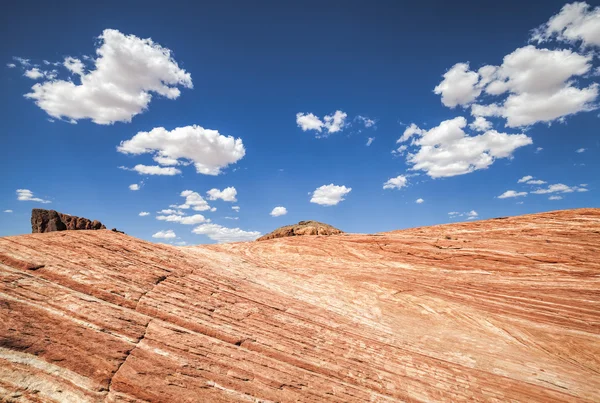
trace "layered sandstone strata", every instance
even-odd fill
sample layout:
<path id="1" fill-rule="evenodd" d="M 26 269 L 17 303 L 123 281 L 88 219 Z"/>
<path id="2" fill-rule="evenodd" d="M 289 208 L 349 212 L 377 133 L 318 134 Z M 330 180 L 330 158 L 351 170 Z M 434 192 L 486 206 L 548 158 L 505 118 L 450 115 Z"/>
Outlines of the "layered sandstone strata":
<path id="1" fill-rule="evenodd" d="M 600 400 L 600 209 L 581 209 L 364 235 L 286 237 L 269 241 L 184 247 L 154 244 L 110 231 L 68 231 L 0 238 L 0 400 L 76 402 L 196 402 L 261 401 L 285 402 L 446 401 L 596 402 Z"/>

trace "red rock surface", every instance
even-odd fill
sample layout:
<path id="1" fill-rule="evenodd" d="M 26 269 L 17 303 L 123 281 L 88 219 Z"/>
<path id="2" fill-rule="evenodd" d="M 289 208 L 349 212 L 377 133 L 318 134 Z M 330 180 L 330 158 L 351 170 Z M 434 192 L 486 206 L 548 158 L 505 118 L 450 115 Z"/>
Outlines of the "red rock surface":
<path id="1" fill-rule="evenodd" d="M 501 219 L 438 226 L 371 235 L 342 235 L 331 237 L 293 237 L 254 242 L 181 248 L 154 244 L 110 231 L 69 231 L 0 238 L 0 396 L 7 401 L 113 402 L 336 401 L 446 401 L 599 402 L 600 391 L 600 209 L 580 209 Z"/>
<path id="2" fill-rule="evenodd" d="M 257 241 L 261 241 L 270 239 L 295 236 L 302 236 L 319 235 L 323 236 L 334 235 L 338 235 L 344 232 L 330 225 L 316 221 L 308 220 L 310 221 L 301 221 L 297 224 L 294 224 L 281 227 L 257 239 Z"/>
<path id="3" fill-rule="evenodd" d="M 100 221 L 96 220 L 92 221 L 86 218 L 68 215 L 53 210 L 39 209 L 32 209 L 31 221 L 32 229 L 32 233 L 43 233 L 68 230 L 92 230 L 107 229 Z"/>

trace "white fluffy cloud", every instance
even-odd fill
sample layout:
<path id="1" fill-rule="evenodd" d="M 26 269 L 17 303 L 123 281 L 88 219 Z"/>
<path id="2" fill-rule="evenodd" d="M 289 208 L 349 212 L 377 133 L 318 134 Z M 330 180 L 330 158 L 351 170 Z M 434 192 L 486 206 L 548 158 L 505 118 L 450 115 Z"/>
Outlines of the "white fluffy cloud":
<path id="1" fill-rule="evenodd" d="M 444 121 L 438 126 L 428 130 L 421 129 L 413 124 L 408 127 L 397 143 L 406 141 L 413 137 L 411 145 L 419 147 L 415 153 L 408 153 L 406 161 L 412 165 L 411 170 L 421 170 L 426 172 L 431 178 L 446 177 L 465 174 L 489 167 L 496 159 L 512 157 L 512 153 L 518 148 L 532 143 L 532 139 L 524 134 L 512 134 L 502 133 L 492 130 L 476 136 L 468 136 L 464 130 L 467 124 L 465 117 L 459 117 Z"/>
<path id="2" fill-rule="evenodd" d="M 68 56 L 70 57 L 66 57 L 63 63 L 64 67 L 68 69 L 71 72 L 78 75 L 83 75 L 84 73 L 85 65 L 78 59 Z"/>
<path id="3" fill-rule="evenodd" d="M 171 230 L 167 230 L 165 231 L 159 231 L 152 235 L 153 238 L 166 239 L 171 239 L 176 238 L 176 234 Z"/>
<path id="4" fill-rule="evenodd" d="M 303 131 L 314 130 L 321 132 L 324 124 L 317 116 L 312 113 L 296 113 L 296 122 L 299 127 L 301 127 Z"/>
<path id="5" fill-rule="evenodd" d="M 171 51 L 148 39 L 142 39 L 133 35 L 125 35 L 117 30 L 107 29 L 99 37 L 99 46 L 96 51 L 97 56 L 93 68 L 88 73 L 84 72 L 85 67 L 79 59 L 65 58 L 64 66 L 72 72 L 79 75 L 80 84 L 71 81 L 59 80 L 50 80 L 34 85 L 31 92 L 24 96 L 34 100 L 39 107 L 55 118 L 66 118 L 76 120 L 89 119 L 98 124 L 111 124 L 115 122 L 130 122 L 133 117 L 147 109 L 154 93 L 169 99 L 176 99 L 181 95 L 178 86 L 193 88 L 190 74 L 183 70 L 171 56 Z"/>
<path id="6" fill-rule="evenodd" d="M 8 63 L 5 65 L 9 68 L 15 68 L 16 66 L 16 64 L 12 63 Z"/>
<path id="7" fill-rule="evenodd" d="M 212 210 L 208 203 L 199 193 L 190 190 L 186 190 L 181 192 L 180 196 L 185 198 L 185 203 L 181 205 L 176 206 L 176 208 L 183 209 L 192 209 L 196 211 L 203 211 Z"/>
<path id="8" fill-rule="evenodd" d="M 271 211 L 270 215 L 274 217 L 282 216 L 287 214 L 287 210 L 286 208 L 281 206 L 277 206 Z"/>
<path id="9" fill-rule="evenodd" d="M 51 201 L 42 199 L 34 196 L 33 192 L 28 189 L 17 189 L 16 192 L 17 196 L 17 200 L 24 201 L 30 201 L 42 203 L 44 204 L 51 203 Z"/>
<path id="10" fill-rule="evenodd" d="M 33 68 L 25 71 L 24 76 L 25 76 L 31 79 L 36 80 L 41 78 L 45 76 L 44 72 L 43 72 L 36 67 Z"/>
<path id="11" fill-rule="evenodd" d="M 144 217 L 144 216 L 148 216 L 151 214 L 148 212 L 141 212 L 140 211 L 139 216 Z"/>
<path id="12" fill-rule="evenodd" d="M 370 146 L 375 139 L 375 137 L 368 137 L 368 139 L 366 145 L 366 146 Z"/>
<path id="13" fill-rule="evenodd" d="M 141 187 L 137 184 L 131 184 L 130 186 L 129 184 L 129 189 L 133 191 L 138 191 L 140 188 Z"/>
<path id="14" fill-rule="evenodd" d="M 383 189 L 400 189 L 408 185 L 408 181 L 407 177 L 403 175 L 399 175 L 399 176 L 392 178 L 388 179 L 383 185 Z"/>
<path id="15" fill-rule="evenodd" d="M 262 234 L 257 231 L 245 231 L 238 228 L 229 228 L 216 224 L 203 224 L 195 228 L 191 231 L 196 234 L 206 235 L 211 239 L 220 243 L 227 242 L 249 241 L 254 240 Z"/>
<path id="16" fill-rule="evenodd" d="M 129 140 L 122 141 L 117 148 L 120 153 L 136 155 L 149 153 L 154 154 L 155 161 L 162 165 L 174 165 L 182 163 L 193 163 L 198 173 L 209 175 L 219 175 L 222 169 L 240 160 L 245 154 L 245 149 L 241 139 L 222 135 L 216 130 L 206 129 L 196 125 L 176 128 L 170 131 L 161 127 L 153 129 L 149 132 L 139 132 Z"/>
<path id="17" fill-rule="evenodd" d="M 240 206 L 233 206 L 231 207 L 233 211 L 239 212 L 240 210 Z"/>
<path id="18" fill-rule="evenodd" d="M 345 186 L 339 186 L 332 184 L 321 186 L 314 191 L 311 198 L 310 202 L 321 205 L 328 206 L 336 205 L 345 199 L 345 197 L 352 189 Z"/>
<path id="19" fill-rule="evenodd" d="M 558 184 L 554 184 L 550 185 L 545 189 L 538 189 L 531 192 L 532 193 L 537 194 L 560 193 L 584 192 L 586 192 L 589 190 L 583 186 L 568 186 L 559 182 Z"/>
<path id="20" fill-rule="evenodd" d="M 9 209 L 2 211 L 5 213 L 13 213 L 13 210 Z"/>
<path id="21" fill-rule="evenodd" d="M 158 220 L 170 222 L 175 222 L 187 225 L 193 225 L 202 223 L 206 222 L 210 222 L 210 219 L 205 218 L 203 215 L 199 214 L 188 216 L 183 216 L 174 214 L 172 215 L 160 215 L 155 218 Z"/>
<path id="22" fill-rule="evenodd" d="M 209 200 L 214 200 L 221 199 L 228 202 L 235 202 L 237 201 L 236 197 L 237 193 L 235 187 L 228 187 L 222 190 L 214 188 L 207 191 L 208 196 Z"/>
<path id="23" fill-rule="evenodd" d="M 514 190 L 508 190 L 498 196 L 499 199 L 510 198 L 520 197 L 528 195 L 527 194 L 527 192 L 518 192 Z"/>
<path id="24" fill-rule="evenodd" d="M 525 176 L 518 180 L 517 183 L 523 183 L 529 181 L 533 179 L 533 176 L 529 175 L 525 175 Z"/>
<path id="25" fill-rule="evenodd" d="M 516 49 L 504 57 L 501 66 L 485 65 L 476 71 L 471 70 L 468 63 L 457 63 L 444 74 L 443 79 L 434 89 L 435 93 L 441 95 L 441 100 L 444 105 L 451 108 L 458 106 L 471 107 L 471 114 L 478 118 L 494 116 L 506 119 L 506 127 L 519 127 L 532 125 L 539 122 L 550 123 L 580 112 L 590 111 L 598 108 L 597 102 L 600 86 L 596 83 L 582 85 L 579 81 L 589 79 L 595 61 L 593 53 L 585 50 L 580 53 L 571 49 L 549 49 L 529 45 Z M 553 39 L 566 42 L 571 45 L 580 41 L 584 48 L 592 46 L 600 46 L 600 6 L 592 9 L 585 3 L 572 3 L 567 5 L 545 24 L 534 31 L 533 41 L 540 43 Z M 492 127 L 480 119 L 472 123 L 472 130 L 486 131 Z"/>
<path id="26" fill-rule="evenodd" d="M 296 124 L 304 131 L 313 130 L 321 134 L 325 128 L 328 135 L 330 134 L 338 132 L 342 130 L 346 123 L 347 114 L 343 111 L 337 110 L 333 114 L 325 116 L 322 120 L 312 113 L 296 113 Z"/>
<path id="27" fill-rule="evenodd" d="M 176 175 L 181 173 L 181 170 L 171 167 L 163 167 L 155 165 L 150 166 L 141 164 L 138 164 L 132 168 L 122 167 L 118 167 L 125 170 L 134 171 L 142 175 L 162 175 L 171 176 Z"/>
<path id="28" fill-rule="evenodd" d="M 562 200 L 563 198 L 562 196 L 554 195 L 552 196 L 551 196 L 547 199 L 552 200 Z"/>
<path id="29" fill-rule="evenodd" d="M 487 120 L 484 117 L 478 116 L 475 119 L 469 126 L 472 130 L 480 132 L 484 132 L 487 131 L 492 128 L 492 123 Z"/>
<path id="30" fill-rule="evenodd" d="M 443 75 L 444 78 L 440 84 L 434 88 L 434 93 L 441 95 L 441 99 L 443 104 L 448 107 L 453 108 L 459 105 L 467 105 L 473 102 L 480 94 L 482 90 L 476 85 L 479 81 L 479 74 L 469 70 L 469 63 L 457 63 Z"/>
<path id="31" fill-rule="evenodd" d="M 529 175 L 528 175 L 526 176 L 525 176 L 518 180 L 517 183 L 524 183 L 528 181 L 533 179 L 533 176 Z"/>
<path id="32" fill-rule="evenodd" d="M 549 21 L 535 30 L 532 39 L 539 43 L 547 41 L 554 38 L 560 41 L 572 43 L 581 41 L 583 46 L 600 46 L 600 6 L 590 10 L 590 6 L 584 2 L 576 2 L 574 3 L 566 4 L 559 13 L 551 17 Z"/>
<path id="33" fill-rule="evenodd" d="M 415 202 L 415 203 L 420 204 L 422 204 L 424 201 L 424 199 L 420 198 L 418 198 Z"/>
<path id="34" fill-rule="evenodd" d="M 544 184 L 547 182 L 542 180 L 536 179 L 534 179 L 534 177 L 530 175 L 528 175 L 521 178 L 516 182 L 519 183 L 525 183 L 531 185 L 539 185 Z"/>
<path id="35" fill-rule="evenodd" d="M 596 109 L 594 102 L 598 95 L 598 85 L 594 83 L 584 88 L 575 87 L 574 79 L 588 73 L 592 66 L 592 55 L 582 55 L 567 49 L 558 50 L 540 49 L 530 45 L 517 49 L 505 57 L 502 65 L 498 67 L 494 81 L 487 85 L 485 92 L 491 95 L 509 94 L 503 104 L 473 105 L 472 114 L 476 116 L 499 116 L 506 119 L 508 127 L 526 126 L 539 122 L 550 122 L 576 113 Z"/>
<path id="36" fill-rule="evenodd" d="M 586 148 L 580 148 L 576 150 L 576 153 L 582 153 L 586 151 Z"/>

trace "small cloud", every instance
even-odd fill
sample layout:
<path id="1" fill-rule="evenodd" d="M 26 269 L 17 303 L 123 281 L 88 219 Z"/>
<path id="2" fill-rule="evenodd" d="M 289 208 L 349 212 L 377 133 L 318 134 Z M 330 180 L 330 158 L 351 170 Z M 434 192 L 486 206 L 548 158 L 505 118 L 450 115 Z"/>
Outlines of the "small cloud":
<path id="1" fill-rule="evenodd" d="M 13 210 L 9 209 L 2 211 L 5 213 L 13 213 Z"/>
<path id="2" fill-rule="evenodd" d="M 8 63 L 5 65 L 9 68 L 15 68 L 16 66 L 16 64 L 12 63 Z"/>
<path id="3" fill-rule="evenodd" d="M 420 198 L 418 198 L 415 202 L 415 203 L 420 204 L 424 202 L 424 199 Z"/>
<path id="4" fill-rule="evenodd" d="M 171 230 L 167 230 L 165 231 L 159 231 L 152 235 L 153 238 L 164 239 L 171 239 L 176 238 L 176 234 Z"/>
<path id="5" fill-rule="evenodd" d="M 408 182 L 408 181 L 407 177 L 403 175 L 396 176 L 398 177 L 388 179 L 383 185 L 383 189 L 400 189 L 407 186 Z"/>
<path id="6" fill-rule="evenodd" d="M 332 184 L 326 185 L 321 186 L 315 190 L 312 194 L 311 203 L 313 203 L 325 206 L 331 206 L 336 205 L 345 200 L 346 195 L 351 192 L 352 188 L 344 186 L 340 186 Z"/>
<path id="7" fill-rule="evenodd" d="M 518 180 L 517 183 L 523 183 L 533 179 L 533 176 L 528 175 L 526 176 L 525 176 Z"/>
<path id="8" fill-rule="evenodd" d="M 527 192 L 519 192 L 512 190 L 508 190 L 499 196 L 498 197 L 499 199 L 512 198 L 526 196 L 527 194 Z"/>
<path id="9" fill-rule="evenodd" d="M 240 206 L 233 206 L 231 207 L 233 211 L 239 212 L 240 210 Z"/>
<path id="10" fill-rule="evenodd" d="M 44 72 L 43 72 L 36 67 L 33 68 L 28 70 L 27 69 L 23 75 L 31 79 L 36 80 L 41 78 L 45 76 Z"/>
<path id="11" fill-rule="evenodd" d="M 375 139 L 375 137 L 368 137 L 368 139 L 366 145 L 367 147 L 371 145 Z"/>
<path id="12" fill-rule="evenodd" d="M 542 151 L 544 149 L 541 147 L 537 147 L 535 151 L 535 153 L 538 153 Z"/>
<path id="13" fill-rule="evenodd" d="M 273 209 L 270 214 L 271 216 L 276 217 L 284 215 L 286 215 L 288 211 L 287 210 L 285 207 L 279 206 Z"/>
<path id="14" fill-rule="evenodd" d="M 140 216 L 142 217 L 150 215 L 150 213 L 148 212 L 140 212 L 139 215 Z"/>
<path id="15" fill-rule="evenodd" d="M 554 195 L 552 196 L 551 196 L 547 199 L 552 200 L 560 200 L 564 198 L 562 196 Z"/>
<path id="16" fill-rule="evenodd" d="M 376 122 L 376 121 L 364 116 L 358 115 L 354 118 L 354 121 L 364 125 L 365 128 L 371 128 L 375 126 Z"/>
<path id="17" fill-rule="evenodd" d="M 206 200 L 198 193 L 190 190 L 186 190 L 181 192 L 180 196 L 185 198 L 185 203 L 180 205 L 170 205 L 173 207 L 178 209 L 182 209 L 186 210 L 191 208 L 196 211 L 206 211 L 208 210 L 213 211 Z"/>
<path id="18" fill-rule="evenodd" d="M 538 194 L 561 193 L 583 192 L 587 192 L 588 190 L 586 187 L 570 186 L 560 183 L 554 184 L 545 189 L 538 189 L 530 193 Z"/>
<path id="19" fill-rule="evenodd" d="M 240 218 L 238 217 L 231 217 L 228 216 L 224 217 L 226 219 L 233 220 L 237 220 Z"/>
<path id="20" fill-rule="evenodd" d="M 29 59 L 21 58 L 22 57 L 18 57 L 14 56 L 13 59 L 21 64 L 21 66 L 26 67 L 30 66 L 31 64 Z"/>
<path id="21" fill-rule="evenodd" d="M 576 150 L 576 153 L 582 153 L 586 151 L 586 148 L 580 148 Z"/>
<path id="22" fill-rule="evenodd" d="M 28 201 L 39 202 L 44 204 L 51 203 L 51 201 L 35 197 L 34 196 L 33 192 L 28 189 L 17 189 L 16 192 L 17 196 L 17 200 L 24 201 Z"/>
<path id="23" fill-rule="evenodd" d="M 211 239 L 221 243 L 224 242 L 228 242 L 249 241 L 254 240 L 262 234 L 257 231 L 245 231 L 238 228 L 229 228 L 216 224 L 210 223 L 208 224 L 203 224 L 193 229 L 193 233 L 202 235 L 206 235 Z"/>
<path id="24" fill-rule="evenodd" d="M 122 166 L 118 168 L 129 171 L 134 171 L 142 175 L 162 175 L 171 176 L 181 174 L 181 172 L 179 169 L 172 167 L 150 166 L 139 164 L 132 168 L 129 168 Z"/>
<path id="25" fill-rule="evenodd" d="M 235 187 L 228 187 L 222 190 L 214 188 L 207 191 L 208 196 L 209 200 L 214 200 L 221 199 L 228 202 L 235 202 L 237 201 L 236 197 L 237 193 Z"/>
<path id="26" fill-rule="evenodd" d="M 140 188 L 141 187 L 137 184 L 131 184 L 130 186 L 129 184 L 129 189 L 133 191 L 138 191 Z"/>
<path id="27" fill-rule="evenodd" d="M 468 212 L 462 212 L 453 211 L 448 213 L 450 219 L 453 219 L 459 217 L 465 217 L 469 220 L 475 219 L 478 217 L 478 213 L 474 210 L 472 210 Z"/>
<path id="28" fill-rule="evenodd" d="M 158 220 L 170 222 L 175 222 L 186 225 L 193 225 L 211 221 L 210 219 L 206 219 L 203 215 L 199 214 L 188 216 L 183 216 L 174 214 L 169 216 L 160 215 L 155 218 Z"/>
<path id="29" fill-rule="evenodd" d="M 313 130 L 321 134 L 325 128 L 327 134 L 321 136 L 319 134 L 315 137 L 325 137 L 329 134 L 335 133 L 341 131 L 345 127 L 346 123 L 347 114 L 341 110 L 337 110 L 333 114 L 325 116 L 322 120 L 312 113 L 296 113 L 296 124 L 304 131 Z"/>

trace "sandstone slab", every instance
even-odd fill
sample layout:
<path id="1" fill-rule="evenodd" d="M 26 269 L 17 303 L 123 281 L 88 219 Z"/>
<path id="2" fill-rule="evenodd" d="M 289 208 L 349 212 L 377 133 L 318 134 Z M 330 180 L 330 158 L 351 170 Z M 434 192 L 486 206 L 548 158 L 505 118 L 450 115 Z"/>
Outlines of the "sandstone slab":
<path id="1" fill-rule="evenodd" d="M 258 242 L 178 247 L 150 243 L 111 231 L 69 231 L 0 238 L 0 401 L 107 402 L 212 402 L 251 401 L 282 402 L 449 401 L 597 402 L 600 395 L 600 209 L 580 209 L 366 235 L 341 234 L 329 237 L 287 237 Z"/>

